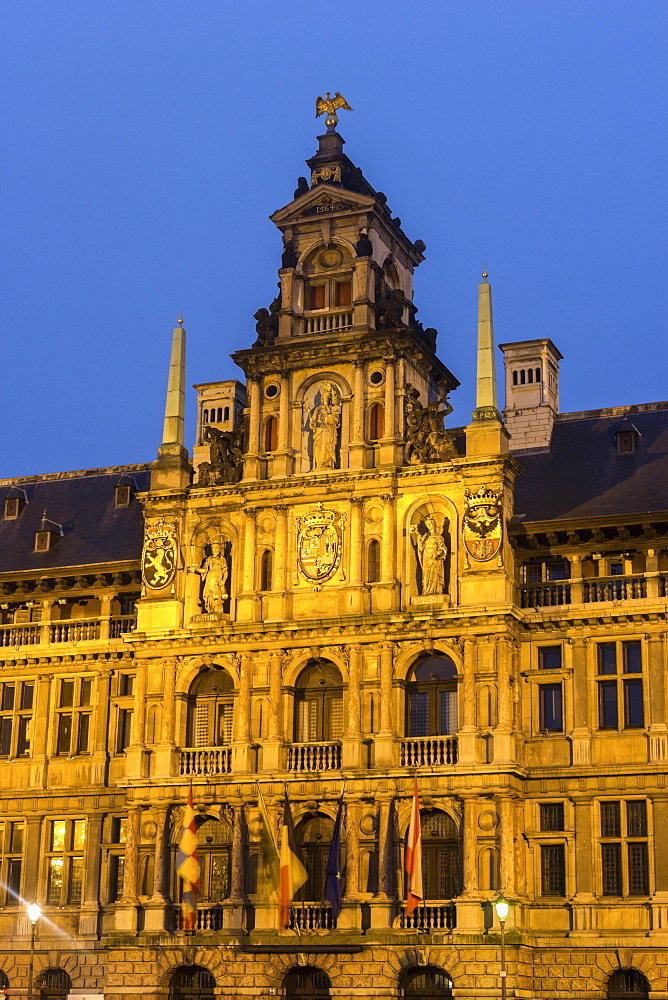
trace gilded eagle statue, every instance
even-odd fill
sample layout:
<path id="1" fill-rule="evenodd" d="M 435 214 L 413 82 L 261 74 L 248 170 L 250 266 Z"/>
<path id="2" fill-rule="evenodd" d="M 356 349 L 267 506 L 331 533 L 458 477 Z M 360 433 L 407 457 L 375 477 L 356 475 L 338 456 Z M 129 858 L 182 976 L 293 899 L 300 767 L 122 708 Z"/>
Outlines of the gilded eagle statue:
<path id="1" fill-rule="evenodd" d="M 337 91 L 332 99 L 330 96 L 330 92 L 326 92 L 325 98 L 318 96 L 316 100 L 316 118 L 325 113 L 330 116 L 336 119 L 336 112 L 338 109 L 353 110 L 342 95 Z"/>

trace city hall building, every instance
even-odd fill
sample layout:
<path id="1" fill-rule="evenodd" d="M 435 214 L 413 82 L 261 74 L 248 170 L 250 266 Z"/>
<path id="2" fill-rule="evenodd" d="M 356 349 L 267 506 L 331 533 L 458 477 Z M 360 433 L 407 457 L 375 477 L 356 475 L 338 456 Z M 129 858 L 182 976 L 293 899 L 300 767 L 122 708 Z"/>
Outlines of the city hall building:
<path id="1" fill-rule="evenodd" d="M 668 996 L 668 712 L 666 670 L 668 579 L 668 402 L 568 413 L 559 412 L 559 348 L 548 338 L 502 344 L 506 407 L 497 402 L 491 290 L 485 274 L 478 290 L 477 402 L 467 426 L 445 426 L 457 380 L 436 353 L 437 332 L 417 321 L 411 279 L 425 252 L 346 154 L 332 115 L 291 201 L 271 216 L 283 239 L 278 293 L 234 355 L 240 379 L 197 385 L 197 439 L 189 451 L 184 440 L 185 329 L 174 330 L 163 440 L 152 463 L 3 480 L 0 490 L 0 994 L 41 1000 L 167 998 L 500 998 L 569 998 L 653 1000 Z M 288 927 L 279 929 L 266 845 L 279 835 L 286 791 L 307 880 L 291 904 Z M 201 873 L 194 929 L 185 929 L 176 857 L 189 788 L 194 802 Z M 404 853 L 415 782 L 420 805 L 424 899 L 409 915 L 405 906 Z M 325 870 L 342 789 L 341 912 L 336 916 L 325 896 Z M 502 896 L 510 905 L 503 928 L 493 905 Z M 33 901 L 42 908 L 34 924 L 25 909 Z"/>

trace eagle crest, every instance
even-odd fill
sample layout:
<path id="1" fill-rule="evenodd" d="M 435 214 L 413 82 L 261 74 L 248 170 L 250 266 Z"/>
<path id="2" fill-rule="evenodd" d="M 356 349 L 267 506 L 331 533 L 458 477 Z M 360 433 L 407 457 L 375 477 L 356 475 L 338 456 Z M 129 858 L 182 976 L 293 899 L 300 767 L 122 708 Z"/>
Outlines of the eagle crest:
<path id="1" fill-rule="evenodd" d="M 342 95 L 337 91 L 332 99 L 330 96 L 330 92 L 326 92 L 325 97 L 319 96 L 316 100 L 316 118 L 325 113 L 335 116 L 337 109 L 353 110 Z"/>

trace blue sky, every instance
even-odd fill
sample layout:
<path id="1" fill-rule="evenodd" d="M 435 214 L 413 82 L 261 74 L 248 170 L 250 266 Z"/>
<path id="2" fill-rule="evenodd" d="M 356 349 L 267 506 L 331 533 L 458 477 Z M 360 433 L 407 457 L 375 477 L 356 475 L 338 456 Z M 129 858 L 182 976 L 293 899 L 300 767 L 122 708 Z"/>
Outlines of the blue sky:
<path id="1" fill-rule="evenodd" d="M 468 422 L 474 402 L 477 283 L 485 260 L 493 287 L 496 343 L 548 335 L 562 351 L 561 404 L 564 411 L 666 399 L 666 52 L 668 5 L 650 0 L 533 0 L 479 0 L 379 4 L 202 0 L 4 0 L 0 7 L 3 155 L 1 174 L 3 372 L 0 477 L 152 461 L 160 440 L 172 326 L 182 308 L 188 335 L 188 384 L 237 376 L 228 354 L 254 340 L 253 312 L 273 299 L 282 243 L 267 215 L 288 202 L 316 144 L 315 96 L 341 90 L 356 111 L 340 116 L 346 151 L 387 199 L 409 237 L 427 242 L 426 260 L 415 274 L 415 300 L 423 323 L 439 328 L 439 355 L 461 381 L 450 425 Z M 195 393 L 188 400 L 188 444 L 193 444 Z"/>

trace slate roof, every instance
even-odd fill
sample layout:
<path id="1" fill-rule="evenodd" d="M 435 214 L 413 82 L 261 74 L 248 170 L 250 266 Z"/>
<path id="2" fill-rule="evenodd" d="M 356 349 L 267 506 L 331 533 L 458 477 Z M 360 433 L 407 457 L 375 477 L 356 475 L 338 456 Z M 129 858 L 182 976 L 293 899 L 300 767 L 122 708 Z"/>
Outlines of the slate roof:
<path id="1" fill-rule="evenodd" d="M 516 515 L 525 514 L 522 523 L 565 518 L 579 518 L 642 514 L 668 511 L 668 401 L 614 409 L 559 415 L 555 423 L 549 450 L 512 453 L 524 470 L 517 482 L 515 505 Z M 634 428 L 641 434 L 633 454 L 618 454 L 615 432 Z"/>
<path id="2" fill-rule="evenodd" d="M 101 471 L 75 472 L 31 481 L 27 479 L 0 485 L 0 574 L 43 569 L 48 572 L 58 568 L 140 560 L 143 541 L 143 509 L 134 495 L 127 507 L 115 507 L 115 486 L 133 479 L 138 493 L 149 489 L 150 472 L 146 466 L 134 466 Z M 35 533 L 40 527 L 45 509 L 48 520 L 63 526 L 63 535 L 48 552 L 34 552 Z M 26 492 L 28 500 L 17 519 L 4 519 L 4 501 L 7 496 L 21 496 L 20 490 Z"/>

